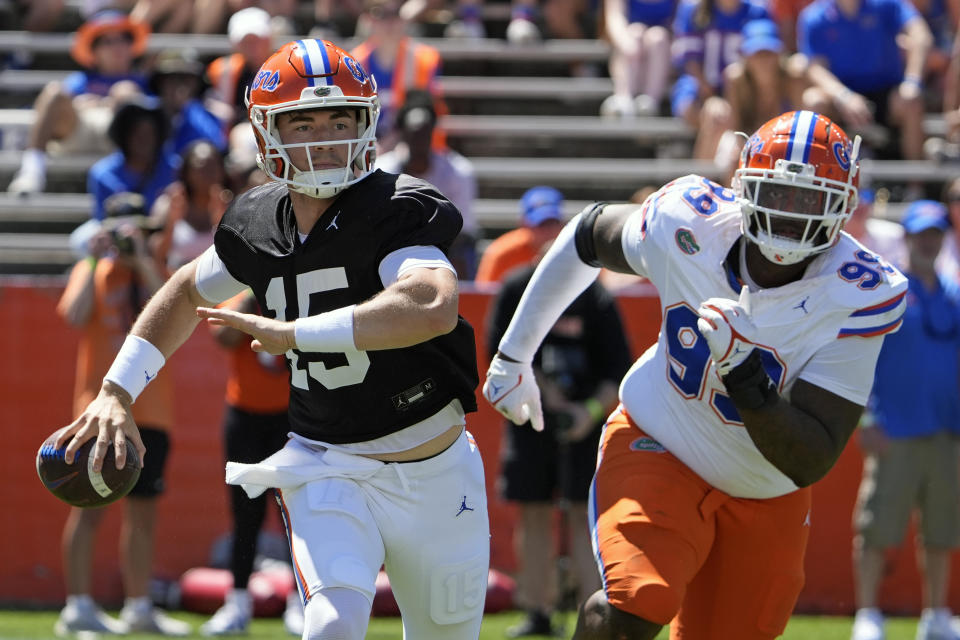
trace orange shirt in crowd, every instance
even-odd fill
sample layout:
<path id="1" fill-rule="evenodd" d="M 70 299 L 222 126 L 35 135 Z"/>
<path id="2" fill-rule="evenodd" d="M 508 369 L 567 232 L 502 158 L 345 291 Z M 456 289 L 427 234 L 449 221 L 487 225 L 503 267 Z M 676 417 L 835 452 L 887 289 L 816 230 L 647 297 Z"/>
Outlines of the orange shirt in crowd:
<path id="1" fill-rule="evenodd" d="M 289 376 L 283 355 L 274 356 L 266 353 L 256 353 L 250 347 L 253 338 L 246 337 L 230 350 L 229 359 L 229 371 L 226 390 L 226 403 L 233 407 L 252 413 L 278 413 L 287 410 L 289 399 Z M 241 310 L 250 292 L 243 292 L 217 306 L 238 310 Z"/>
<path id="2" fill-rule="evenodd" d="M 133 271 L 113 259 L 105 258 L 97 262 L 94 274 L 94 302 L 92 311 L 85 325 L 81 326 L 82 334 L 78 347 L 73 413 L 78 416 L 99 393 L 103 378 L 121 347 L 140 308 L 131 290 L 134 280 Z M 173 391 L 171 373 L 161 370 L 159 374 L 145 389 L 132 407 L 133 418 L 138 425 L 168 429 L 173 426 Z M 80 262 L 72 269 L 63 298 L 73 297 L 78 288 L 82 288 L 88 276 L 90 268 L 86 262 Z"/>
<path id="3" fill-rule="evenodd" d="M 540 248 L 534 232 L 529 227 L 519 227 L 504 234 L 492 241 L 484 251 L 478 266 L 475 282 L 500 282 L 508 272 L 515 268 L 531 263 L 538 255 Z"/>

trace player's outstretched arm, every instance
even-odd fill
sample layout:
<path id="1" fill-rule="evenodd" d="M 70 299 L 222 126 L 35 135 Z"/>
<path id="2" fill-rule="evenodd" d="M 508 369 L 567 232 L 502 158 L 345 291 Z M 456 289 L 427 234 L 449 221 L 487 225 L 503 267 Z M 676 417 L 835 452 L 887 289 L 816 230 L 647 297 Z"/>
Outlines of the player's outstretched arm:
<path id="1" fill-rule="evenodd" d="M 356 307 L 354 314 L 354 336 L 356 348 L 360 350 L 377 350 L 399 348 L 421 343 L 453 331 L 458 322 L 458 281 L 455 273 L 445 268 L 417 268 L 404 273 L 398 280 L 376 296 Z"/>
<path id="2" fill-rule="evenodd" d="M 458 323 L 458 283 L 456 275 L 449 269 L 424 267 L 409 270 L 394 283 L 372 298 L 364 302 L 293 321 L 283 321 L 222 308 L 196 308 L 197 315 L 216 327 L 233 327 L 254 337 L 251 347 L 256 351 L 266 351 L 277 356 L 289 350 L 337 352 L 358 350 L 369 351 L 402 348 L 421 343 L 452 331 Z"/>
<path id="3" fill-rule="evenodd" d="M 516 424 L 523 424 L 529 420 L 534 429 L 542 430 L 543 422 L 540 395 L 530 363 L 543 339 L 566 308 L 596 279 L 602 266 L 621 272 L 632 273 L 621 248 L 621 235 L 626 221 L 637 209 L 637 205 L 610 205 L 596 204 L 574 217 L 563 229 L 536 269 L 526 289 L 491 362 L 483 389 L 484 396 L 499 412 Z"/>
<path id="4" fill-rule="evenodd" d="M 155 294 L 138 317 L 130 334 L 107 375 L 99 393 L 78 418 L 59 434 L 56 447 L 66 445 L 65 460 L 71 464 L 75 453 L 82 444 L 96 436 L 97 441 L 93 451 L 94 469 L 99 471 L 109 446 L 114 446 L 117 467 L 122 468 L 126 461 L 126 438 L 133 442 L 142 460 L 146 452 L 131 413 L 131 404 L 150 380 L 155 377 L 167 358 L 188 338 L 199 321 L 195 313 L 196 306 L 211 304 L 200 296 L 194 283 L 195 262 L 182 267 Z"/>

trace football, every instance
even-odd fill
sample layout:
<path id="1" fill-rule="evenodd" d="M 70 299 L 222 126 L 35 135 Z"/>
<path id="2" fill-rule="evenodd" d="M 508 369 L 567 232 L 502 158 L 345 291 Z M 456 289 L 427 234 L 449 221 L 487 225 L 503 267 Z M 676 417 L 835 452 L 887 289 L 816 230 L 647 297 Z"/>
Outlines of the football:
<path id="1" fill-rule="evenodd" d="M 54 444 L 58 431 L 46 439 L 37 453 L 36 464 L 38 474 L 43 485 L 55 496 L 68 504 L 79 507 L 99 507 L 110 503 L 126 495 L 136 483 L 140 474 L 140 458 L 132 442 L 128 438 L 126 461 L 123 469 L 117 469 L 114 462 L 114 449 L 112 445 L 108 448 L 101 471 L 95 473 L 92 468 L 93 461 L 92 450 L 96 442 L 95 437 L 83 444 L 75 454 L 73 464 L 67 464 L 64 459 L 65 447 L 56 450 Z"/>

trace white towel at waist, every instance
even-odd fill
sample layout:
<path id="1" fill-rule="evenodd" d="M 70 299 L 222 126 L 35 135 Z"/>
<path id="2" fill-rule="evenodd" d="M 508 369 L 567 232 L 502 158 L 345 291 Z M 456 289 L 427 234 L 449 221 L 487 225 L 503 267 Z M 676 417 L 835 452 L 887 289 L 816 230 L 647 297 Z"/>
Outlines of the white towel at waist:
<path id="1" fill-rule="evenodd" d="M 250 464 L 226 462 L 226 483 L 241 486 L 250 498 L 255 498 L 269 488 L 291 489 L 317 479 L 332 477 L 368 479 L 384 468 L 386 463 L 365 457 L 308 445 L 291 438 L 282 449 L 258 463 Z"/>

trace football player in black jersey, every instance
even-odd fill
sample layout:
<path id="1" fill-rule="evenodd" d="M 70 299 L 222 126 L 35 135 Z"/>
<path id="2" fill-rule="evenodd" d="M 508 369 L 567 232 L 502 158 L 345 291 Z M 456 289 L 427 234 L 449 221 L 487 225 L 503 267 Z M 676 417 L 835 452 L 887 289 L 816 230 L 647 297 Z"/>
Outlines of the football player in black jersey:
<path id="1" fill-rule="evenodd" d="M 457 312 L 458 282 L 445 252 L 463 224 L 458 210 L 430 184 L 411 177 L 374 171 L 375 131 L 379 110 L 375 82 L 347 52 L 324 40 L 300 40 L 286 44 L 266 61 L 248 89 L 249 116 L 259 142 L 259 164 L 272 181 L 237 198 L 223 217 L 211 248 L 174 274 L 142 312 L 106 377 L 97 399 L 59 436 L 69 462 L 81 443 L 97 436 L 94 467 L 100 469 L 106 449 L 113 445 L 122 467 L 127 437 L 145 453 L 129 405 L 201 320 L 242 330 L 253 336 L 253 349 L 286 356 L 291 375 L 290 439 L 282 450 L 257 465 L 227 463 L 227 482 L 241 485 L 251 497 L 274 487 L 290 540 L 298 588 L 306 603 L 304 638 L 364 638 L 380 565 L 385 565 L 403 617 L 405 638 L 476 638 L 479 633 L 489 561 L 489 528 L 482 463 L 475 441 L 465 429 L 465 413 L 477 410 L 474 393 L 478 380 L 473 330 Z M 247 287 L 253 290 L 264 316 L 211 308 Z"/>

